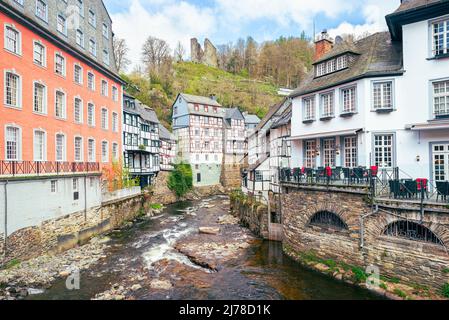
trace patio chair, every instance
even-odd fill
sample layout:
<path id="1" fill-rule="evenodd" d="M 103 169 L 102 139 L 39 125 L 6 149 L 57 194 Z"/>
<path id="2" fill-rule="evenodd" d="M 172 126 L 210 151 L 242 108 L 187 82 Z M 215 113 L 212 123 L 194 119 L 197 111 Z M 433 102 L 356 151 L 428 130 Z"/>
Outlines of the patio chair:
<path id="1" fill-rule="evenodd" d="M 390 194 L 390 198 L 392 193 L 395 200 L 401 197 L 402 196 L 401 191 L 401 185 L 399 180 L 389 180 Z"/>
<path id="2" fill-rule="evenodd" d="M 449 182 L 445 181 L 447 182 L 436 182 L 437 194 L 437 202 L 439 198 L 441 196 L 444 201 L 445 201 L 448 199 L 449 195 Z"/>
<path id="3" fill-rule="evenodd" d="M 405 194 L 407 198 L 416 198 L 418 194 L 418 186 L 416 181 L 410 180 L 406 180 L 404 184 L 405 188 Z"/>
<path id="4" fill-rule="evenodd" d="M 356 182 L 359 183 L 363 182 L 365 179 L 365 169 L 361 168 L 354 168 L 353 171 L 353 177 Z"/>
<path id="5" fill-rule="evenodd" d="M 349 168 L 342 168 L 343 175 L 344 179 L 344 181 L 347 181 L 349 185 L 351 178 L 351 169 Z"/>
<path id="6" fill-rule="evenodd" d="M 335 180 L 341 180 L 342 168 L 343 167 L 336 167 L 333 171 L 332 179 Z"/>

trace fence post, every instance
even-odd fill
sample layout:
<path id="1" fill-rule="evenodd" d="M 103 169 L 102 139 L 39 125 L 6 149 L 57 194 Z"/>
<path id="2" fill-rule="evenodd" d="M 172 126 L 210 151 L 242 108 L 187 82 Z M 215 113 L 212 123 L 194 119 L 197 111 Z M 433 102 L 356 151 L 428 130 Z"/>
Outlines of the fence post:
<path id="1" fill-rule="evenodd" d="M 425 195 L 424 188 L 424 184 L 421 180 L 420 183 L 421 195 L 420 212 L 420 222 L 422 222 L 424 217 L 424 199 Z"/>

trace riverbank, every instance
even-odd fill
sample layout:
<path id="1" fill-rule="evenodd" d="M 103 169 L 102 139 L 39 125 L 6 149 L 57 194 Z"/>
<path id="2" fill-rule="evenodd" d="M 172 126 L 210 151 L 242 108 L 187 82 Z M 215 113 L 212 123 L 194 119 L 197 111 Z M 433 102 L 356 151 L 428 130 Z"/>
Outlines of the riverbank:
<path id="1" fill-rule="evenodd" d="M 49 299 L 114 300 L 179 299 L 235 299 L 239 300 L 252 299 L 377 299 L 378 297 L 365 290 L 339 282 L 303 268 L 297 263 L 283 254 L 281 244 L 258 239 L 247 229 L 240 225 L 238 219 L 229 214 L 229 197 L 216 196 L 198 201 L 177 203 L 168 206 L 154 217 L 140 217 L 105 236 L 93 239 L 87 245 L 75 248 L 61 254 L 44 256 L 10 266 L 7 270 L 0 271 L 2 299 Z M 80 290 L 67 290 L 66 283 L 68 272 L 80 268 Z"/>

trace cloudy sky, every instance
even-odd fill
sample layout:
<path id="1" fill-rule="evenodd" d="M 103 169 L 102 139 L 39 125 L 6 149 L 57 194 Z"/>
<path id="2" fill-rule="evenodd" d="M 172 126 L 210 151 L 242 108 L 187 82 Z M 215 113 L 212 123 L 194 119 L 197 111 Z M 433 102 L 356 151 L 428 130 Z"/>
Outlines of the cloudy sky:
<path id="1" fill-rule="evenodd" d="M 358 34 L 386 30 L 385 15 L 399 6 L 400 0 L 104 0 L 113 20 L 113 29 L 117 37 L 126 38 L 130 51 L 130 57 L 134 65 L 139 63 L 141 49 L 144 39 L 150 35 L 164 39 L 174 48 L 179 40 L 186 48 L 189 57 L 190 38 L 196 37 L 202 42 L 206 36 L 216 45 L 235 41 L 241 37 L 245 38 L 250 35 L 260 42 L 277 38 L 281 36 L 298 36 L 303 29 L 308 35 L 313 35 L 314 25 L 317 32 L 325 28 L 334 36 L 345 33 L 351 33 Z"/>

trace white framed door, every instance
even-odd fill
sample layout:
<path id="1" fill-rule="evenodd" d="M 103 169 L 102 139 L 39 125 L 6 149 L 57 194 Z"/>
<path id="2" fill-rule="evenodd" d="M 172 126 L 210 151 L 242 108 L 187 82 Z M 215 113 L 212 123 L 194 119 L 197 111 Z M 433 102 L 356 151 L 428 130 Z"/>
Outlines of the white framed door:
<path id="1" fill-rule="evenodd" d="M 449 143 L 443 143 L 441 144 L 434 144 L 432 147 L 432 154 L 434 181 L 449 181 Z"/>

